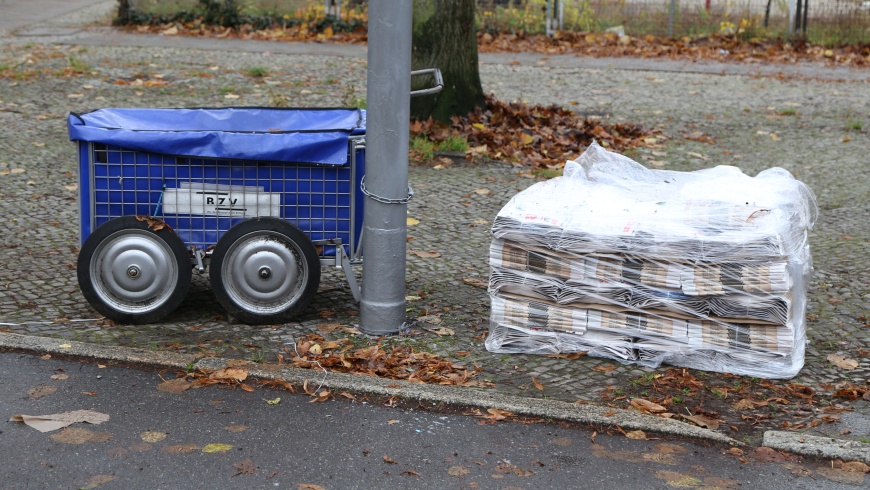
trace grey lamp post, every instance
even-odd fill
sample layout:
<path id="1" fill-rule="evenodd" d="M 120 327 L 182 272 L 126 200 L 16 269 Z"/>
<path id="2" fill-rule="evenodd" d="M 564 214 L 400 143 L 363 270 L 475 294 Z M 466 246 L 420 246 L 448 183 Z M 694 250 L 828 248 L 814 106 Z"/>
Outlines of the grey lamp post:
<path id="1" fill-rule="evenodd" d="M 412 26 L 413 0 L 370 0 L 368 10 L 368 53 L 365 193 L 367 194 L 364 213 L 363 251 L 365 256 L 363 271 L 361 303 L 361 330 L 367 334 L 378 335 L 392 334 L 400 331 L 405 321 L 405 289 L 408 183 L 408 162 Z"/>

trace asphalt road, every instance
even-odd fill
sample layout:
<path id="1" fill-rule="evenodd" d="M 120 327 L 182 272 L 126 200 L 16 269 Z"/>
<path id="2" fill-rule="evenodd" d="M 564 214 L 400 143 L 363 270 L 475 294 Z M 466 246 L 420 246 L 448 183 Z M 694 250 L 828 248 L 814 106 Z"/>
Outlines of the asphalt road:
<path id="1" fill-rule="evenodd" d="M 332 489 L 371 488 L 604 488 L 634 489 L 679 487 L 795 489 L 856 488 L 823 477 L 825 462 L 762 463 L 748 453 L 743 463 L 724 448 L 679 441 L 628 439 L 612 427 L 611 432 L 543 423 L 501 422 L 480 426 L 481 418 L 454 413 L 438 413 L 411 407 L 386 407 L 383 401 L 352 400 L 340 394 L 324 403 L 310 403 L 311 397 L 262 387 L 250 392 L 213 386 L 175 394 L 157 390 L 162 378 L 175 379 L 175 372 L 146 372 L 126 368 L 42 358 L 24 354 L 1 353 L 0 364 L 0 416 L 53 414 L 77 410 L 91 410 L 108 415 L 110 420 L 98 425 L 80 423 L 46 434 L 19 422 L 8 421 L 0 427 L 0 489 L 159 488 L 254 488 Z"/>

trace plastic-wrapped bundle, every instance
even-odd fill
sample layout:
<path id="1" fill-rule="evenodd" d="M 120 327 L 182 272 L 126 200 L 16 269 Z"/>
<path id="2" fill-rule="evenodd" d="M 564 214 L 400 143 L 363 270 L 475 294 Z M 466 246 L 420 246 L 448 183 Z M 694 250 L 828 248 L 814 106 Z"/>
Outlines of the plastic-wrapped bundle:
<path id="1" fill-rule="evenodd" d="M 783 169 L 770 169 L 750 178 L 734 167 L 721 167 L 693 172 L 651 170 L 593 144 L 578 160 L 567 163 L 564 176 L 540 183 L 516 195 L 499 213 L 492 228 L 490 292 L 493 306 L 487 349 L 497 352 L 569 352 L 588 349 L 590 354 L 653 366 L 665 363 L 694 368 L 776 378 L 793 377 L 804 364 L 806 285 L 812 269 L 807 235 L 816 218 L 817 208 L 812 192 Z"/>

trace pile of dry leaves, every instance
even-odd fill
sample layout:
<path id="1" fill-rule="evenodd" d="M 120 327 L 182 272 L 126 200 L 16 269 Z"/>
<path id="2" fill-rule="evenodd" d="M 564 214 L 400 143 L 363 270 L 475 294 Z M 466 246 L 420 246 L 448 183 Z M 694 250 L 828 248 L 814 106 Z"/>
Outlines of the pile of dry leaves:
<path id="1" fill-rule="evenodd" d="M 492 386 L 492 384 L 471 379 L 480 370 L 476 368 L 471 369 L 427 352 L 417 351 L 407 346 L 384 346 L 379 343 L 364 347 L 355 346 L 349 339 L 341 339 L 337 341 L 329 341 L 317 334 L 309 334 L 302 338 L 292 347 L 285 347 L 284 361 L 300 368 L 317 369 L 374 376 L 390 379 L 432 384 L 451 385 L 468 387 L 477 386 Z"/>
<path id="2" fill-rule="evenodd" d="M 468 158 L 480 156 L 529 165 L 536 168 L 561 168 L 565 161 L 579 156 L 594 139 L 602 145 L 620 153 L 632 147 L 653 145 L 664 140 L 662 136 L 634 124 L 610 124 L 598 118 L 584 117 L 562 107 L 554 105 L 549 106 L 531 105 L 520 102 L 504 102 L 487 95 L 485 105 L 466 116 L 454 117 L 451 127 L 431 121 L 413 121 L 410 127 L 413 136 L 424 136 L 435 142 L 441 142 L 453 135 L 463 135 L 470 145 Z"/>
<path id="3" fill-rule="evenodd" d="M 384 346 L 379 343 L 363 347 L 355 345 L 350 339 L 328 340 L 317 334 L 308 334 L 293 345 L 284 347 L 285 355 L 279 355 L 279 364 L 275 368 L 288 364 L 300 368 L 337 372 L 351 373 L 412 382 L 469 387 L 493 386 L 493 384 L 472 379 L 479 371 L 477 367 L 470 369 L 443 358 L 405 346 Z M 289 382 L 278 380 L 270 381 L 249 379 L 249 370 L 253 364 L 242 360 L 232 360 L 225 367 L 215 370 L 203 370 L 180 373 L 176 379 L 165 380 L 158 386 L 158 390 L 173 393 L 180 393 L 188 389 L 216 385 L 251 392 L 255 391 L 257 384 L 264 387 L 284 389 L 296 394 L 296 388 Z M 303 392 L 313 397 L 312 401 L 321 402 L 331 398 L 333 393 L 326 389 L 321 389 L 306 381 L 302 387 Z M 354 400 L 354 395 L 346 393 L 339 394 Z M 281 402 L 278 398 L 268 403 L 275 404 Z"/>
<path id="4" fill-rule="evenodd" d="M 702 38 L 690 38 L 670 39 L 648 35 L 641 37 L 621 36 L 611 32 L 596 33 L 584 32 L 558 32 L 551 37 L 538 34 L 508 33 L 498 34 L 478 33 L 479 47 L 480 52 L 534 52 L 546 54 L 572 54 L 594 57 L 621 57 L 682 59 L 699 61 L 708 60 L 733 62 L 780 63 L 814 62 L 859 67 L 870 66 L 870 45 L 855 45 L 838 48 L 829 48 L 800 41 L 789 43 L 778 40 L 753 39 L 743 40 L 733 35 L 712 35 Z"/>

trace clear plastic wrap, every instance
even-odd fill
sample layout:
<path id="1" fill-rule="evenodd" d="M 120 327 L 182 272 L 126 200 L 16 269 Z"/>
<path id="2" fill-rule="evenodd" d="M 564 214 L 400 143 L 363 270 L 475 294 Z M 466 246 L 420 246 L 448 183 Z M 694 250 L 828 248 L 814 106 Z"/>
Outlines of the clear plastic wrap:
<path id="1" fill-rule="evenodd" d="M 567 163 L 564 176 L 534 185 L 515 196 L 499 213 L 492 228 L 493 240 L 490 250 L 492 313 L 487 348 L 495 352 L 549 353 L 587 351 L 594 355 L 651 366 L 666 364 L 771 378 L 792 378 L 804 364 L 806 285 L 812 269 L 807 235 L 818 214 L 813 192 L 783 169 L 768 169 L 751 178 L 734 167 L 719 167 L 693 172 L 650 170 L 624 156 L 607 151 L 594 143 L 578 160 Z"/>

